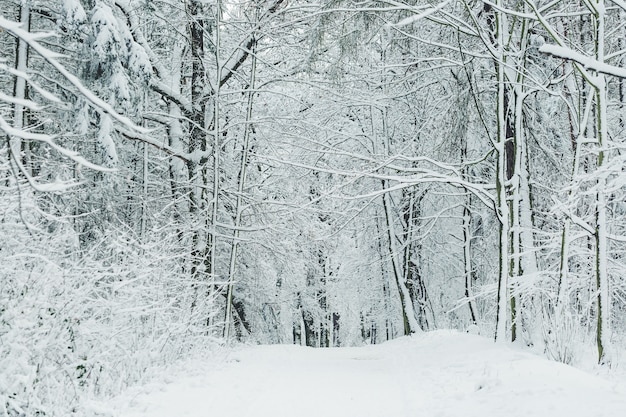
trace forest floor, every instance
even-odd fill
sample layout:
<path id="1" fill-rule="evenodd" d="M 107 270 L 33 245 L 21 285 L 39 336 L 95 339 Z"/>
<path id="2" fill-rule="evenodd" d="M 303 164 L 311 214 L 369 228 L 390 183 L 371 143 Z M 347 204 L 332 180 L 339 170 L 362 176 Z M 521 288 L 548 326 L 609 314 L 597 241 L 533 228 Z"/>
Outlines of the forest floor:
<path id="1" fill-rule="evenodd" d="M 562 364 L 550 361 L 510 346 L 495 345 L 491 340 L 483 337 L 449 331 L 436 331 L 371 346 L 350 348 L 317 349 L 285 345 L 241 347 L 230 352 L 220 364 L 198 361 L 168 373 L 162 380 L 131 390 L 111 405 L 116 417 L 283 417 L 325 416 L 330 417 L 438 417 L 451 416 L 474 417 L 557 416 L 578 417 L 626 417 L 626 382 L 602 378 Z"/>

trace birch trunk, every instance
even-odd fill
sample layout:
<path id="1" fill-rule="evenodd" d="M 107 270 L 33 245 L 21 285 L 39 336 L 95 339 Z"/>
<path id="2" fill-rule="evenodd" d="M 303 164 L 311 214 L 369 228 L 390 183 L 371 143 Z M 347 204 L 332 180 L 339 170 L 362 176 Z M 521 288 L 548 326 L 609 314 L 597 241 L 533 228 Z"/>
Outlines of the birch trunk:
<path id="1" fill-rule="evenodd" d="M 26 79 L 16 75 L 14 87 L 14 96 L 18 101 L 14 104 L 13 127 L 17 130 L 23 130 L 24 126 L 25 108 L 19 101 L 26 99 L 27 92 Z M 26 73 L 28 68 L 28 44 L 22 39 L 17 37 L 17 46 L 16 69 L 22 73 Z M 22 157 L 22 143 L 21 139 L 15 136 L 11 136 L 9 140 L 9 146 L 13 161 L 17 169 L 14 170 L 16 173 L 23 168 Z M 27 2 L 23 2 L 20 8 L 20 22 L 25 29 L 30 30 L 30 8 Z M 24 174 L 30 175 L 28 172 Z"/>

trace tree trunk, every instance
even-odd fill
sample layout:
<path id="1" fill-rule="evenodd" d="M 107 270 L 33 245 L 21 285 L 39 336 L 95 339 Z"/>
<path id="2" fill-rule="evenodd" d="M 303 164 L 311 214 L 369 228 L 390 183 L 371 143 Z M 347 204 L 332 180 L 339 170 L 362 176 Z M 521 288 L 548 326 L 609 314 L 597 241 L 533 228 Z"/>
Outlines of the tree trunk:
<path id="1" fill-rule="evenodd" d="M 383 202 L 385 213 L 389 255 L 391 259 L 393 273 L 398 291 L 402 312 L 404 331 L 405 335 L 421 331 L 421 329 L 416 319 L 410 295 L 403 278 L 398 258 L 400 254 L 395 243 L 396 235 L 392 215 L 392 211 L 389 193 L 383 194 Z M 384 180 L 382 184 L 383 189 L 387 188 Z"/>
<path id="2" fill-rule="evenodd" d="M 611 336 L 610 317 L 610 301 L 609 280 L 607 267 L 608 259 L 607 214 L 607 200 L 605 192 L 607 175 L 603 170 L 608 156 L 605 152 L 604 148 L 609 139 L 608 134 L 607 101 L 606 80 L 603 74 L 597 72 L 595 81 L 597 105 L 597 129 L 598 133 L 597 144 L 598 148 L 597 167 L 598 174 L 596 200 L 596 273 L 597 295 L 597 334 L 598 360 L 600 364 L 610 362 L 609 348 Z M 594 13 L 596 18 L 596 58 L 598 62 L 604 62 L 605 37 L 605 7 L 604 0 L 596 0 Z"/>
<path id="3" fill-rule="evenodd" d="M 250 125 L 252 117 L 253 105 L 253 100 L 255 92 L 256 68 L 257 62 L 255 50 L 255 44 L 253 44 L 251 52 L 252 56 L 251 61 L 251 70 L 249 84 L 248 99 L 246 115 L 246 122 L 244 128 L 244 133 L 240 166 L 236 201 L 235 206 L 235 215 L 233 236 L 229 266 L 226 306 L 224 336 L 227 340 L 229 339 L 233 290 L 235 279 L 235 274 L 237 250 L 243 209 L 243 196 L 246 179 L 246 175 L 248 163 L 248 158 L 250 147 L 250 133 L 251 129 Z"/>
<path id="4" fill-rule="evenodd" d="M 505 53 L 504 34 L 507 33 L 506 26 L 506 18 L 504 14 L 499 11 L 495 12 L 497 58 L 496 56 L 497 84 L 497 137 L 495 147 L 497 159 L 496 166 L 496 179 L 497 213 L 499 221 L 499 261 L 497 307 L 495 341 L 502 341 L 506 340 L 508 306 L 510 302 L 509 289 L 510 260 L 509 256 L 510 244 L 510 208 L 508 200 L 507 171 L 507 120 L 506 111 L 507 104 L 506 100 L 507 88 L 504 69 L 505 63 Z M 500 8 L 502 1 L 498 0 L 496 4 Z"/>
<path id="5" fill-rule="evenodd" d="M 203 284 L 207 279 L 207 266 L 206 249 L 210 242 L 204 230 L 206 226 L 206 216 L 203 212 L 205 208 L 206 172 L 206 159 L 205 154 L 207 149 L 206 122 L 206 90 L 207 86 L 206 71 L 204 66 L 205 52 L 205 44 L 204 40 L 205 22 L 202 4 L 200 0 L 188 0 L 185 5 L 188 16 L 188 25 L 187 29 L 189 38 L 192 65 L 191 82 L 191 98 L 192 108 L 190 116 L 189 137 L 189 153 L 194 156 L 188 160 L 187 165 L 190 186 L 189 195 L 189 209 L 192 225 L 191 276 L 194 293 L 192 304 L 192 311 L 196 308 L 198 302 L 202 302 L 203 293 L 199 288 L 204 288 Z"/>
<path id="6" fill-rule="evenodd" d="M 22 140 L 15 136 L 11 136 L 9 140 L 9 149 L 13 160 L 12 164 L 15 172 L 27 170 L 23 163 L 22 156 Z M 28 52 L 29 48 L 27 42 L 20 38 L 16 38 L 16 70 L 26 74 L 28 68 Z M 17 101 L 14 105 L 13 120 L 13 127 L 17 130 L 23 130 L 24 126 L 25 112 L 24 106 Z M 27 89 L 26 80 L 19 76 L 15 76 L 14 93 L 13 95 L 18 101 L 27 99 Z M 30 31 L 30 9 L 28 2 L 24 2 L 20 7 L 20 22 L 24 28 Z M 30 172 L 24 172 L 25 175 L 30 175 Z"/>

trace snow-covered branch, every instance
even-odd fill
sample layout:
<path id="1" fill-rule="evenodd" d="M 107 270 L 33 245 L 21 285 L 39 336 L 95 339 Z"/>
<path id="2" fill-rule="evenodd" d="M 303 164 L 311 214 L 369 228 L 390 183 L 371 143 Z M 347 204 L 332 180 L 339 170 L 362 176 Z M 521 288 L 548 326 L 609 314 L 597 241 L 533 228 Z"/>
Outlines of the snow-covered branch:
<path id="1" fill-rule="evenodd" d="M 595 59 L 584 55 L 569 48 L 554 45 L 544 44 L 539 49 L 541 52 L 560 58 L 573 61 L 581 65 L 586 69 L 621 78 L 626 78 L 626 69 L 595 60 Z"/>
<path id="2" fill-rule="evenodd" d="M 162 151 L 171 156 L 182 160 L 183 161 L 187 162 L 190 160 L 190 156 L 175 149 L 163 143 L 161 143 L 152 138 L 151 137 L 140 132 L 135 132 L 131 130 L 122 128 L 115 129 L 124 137 L 127 139 L 133 140 L 145 143 L 157 149 Z"/>
<path id="3" fill-rule="evenodd" d="M 0 28 L 4 29 L 13 36 L 24 41 L 49 64 L 71 84 L 78 90 L 79 94 L 91 103 L 97 110 L 109 115 L 118 122 L 131 129 L 142 132 L 147 133 L 147 130 L 135 124 L 131 120 L 115 111 L 112 106 L 98 97 L 83 84 L 79 79 L 57 60 L 63 56 L 46 48 L 37 41 L 40 39 L 51 36 L 51 34 L 31 33 L 23 29 L 19 23 L 11 21 L 0 15 Z"/>
<path id="4" fill-rule="evenodd" d="M 612 2 L 621 8 L 625 11 L 626 11 L 626 1 L 622 0 L 611 0 Z"/>
<path id="5" fill-rule="evenodd" d="M 424 18 L 425 18 L 442 9 L 451 1 L 448 0 L 441 3 L 434 7 L 429 8 L 422 12 L 408 17 L 394 24 L 390 24 L 389 26 L 397 27 L 401 27 L 405 26 L 410 25 Z"/>
<path id="6" fill-rule="evenodd" d="M 410 175 L 393 175 L 380 173 L 375 170 L 369 170 L 351 171 L 338 168 L 326 168 L 273 157 L 269 155 L 256 155 L 257 157 L 295 167 L 310 170 L 314 172 L 322 172 L 337 175 L 346 179 L 351 183 L 360 178 L 368 178 L 378 180 L 391 181 L 395 185 L 368 193 L 360 194 L 349 199 L 366 199 L 387 193 L 415 186 L 419 184 L 426 184 L 430 183 L 447 184 L 456 187 L 462 188 L 473 194 L 484 204 L 488 207 L 493 208 L 496 198 L 488 189 L 485 185 L 472 183 L 463 179 L 459 176 L 441 173 L 430 169 L 422 169 L 420 170 L 413 168 Z M 383 162 L 378 168 L 386 166 Z"/>
<path id="7" fill-rule="evenodd" d="M 50 135 L 44 134 L 34 133 L 11 127 L 5 119 L 0 114 L 0 130 L 4 131 L 9 136 L 27 140 L 45 143 L 56 151 L 79 164 L 91 169 L 99 171 L 113 171 L 112 169 L 93 164 L 80 155 L 78 152 L 72 151 L 59 145 L 54 142 L 55 137 Z"/>

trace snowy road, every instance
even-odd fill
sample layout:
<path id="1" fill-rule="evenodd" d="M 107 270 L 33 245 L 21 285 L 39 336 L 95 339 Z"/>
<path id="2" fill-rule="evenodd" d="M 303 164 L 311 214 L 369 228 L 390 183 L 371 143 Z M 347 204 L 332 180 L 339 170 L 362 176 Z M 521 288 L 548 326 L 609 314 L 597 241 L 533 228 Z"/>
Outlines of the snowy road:
<path id="1" fill-rule="evenodd" d="M 294 346 L 260 346 L 241 349 L 231 354 L 225 365 L 205 372 L 201 363 L 188 375 L 171 378 L 167 383 L 157 384 L 138 392 L 119 409 L 120 417 L 306 417 L 310 416 L 339 417 L 442 417 L 446 416 L 479 417 L 529 417 L 540 416 L 561 417 L 626 417 L 626 387 L 606 381 L 573 368 L 506 347 L 495 346 L 490 340 L 476 336 L 439 331 L 372 346 L 357 348 L 315 349 Z"/>

